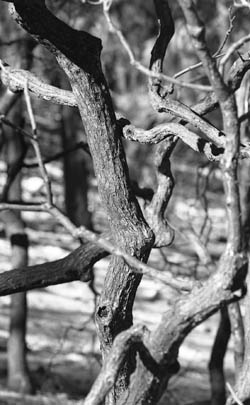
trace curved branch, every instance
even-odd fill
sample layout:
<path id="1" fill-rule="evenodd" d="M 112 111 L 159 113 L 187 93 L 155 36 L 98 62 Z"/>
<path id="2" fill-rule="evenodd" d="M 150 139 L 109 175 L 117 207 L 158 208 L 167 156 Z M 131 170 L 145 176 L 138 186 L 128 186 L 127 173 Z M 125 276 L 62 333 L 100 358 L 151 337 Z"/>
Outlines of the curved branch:
<path id="1" fill-rule="evenodd" d="M 71 106 L 77 106 L 77 101 L 76 103 L 75 97 L 71 91 L 65 90 L 60 89 L 54 86 L 48 84 L 34 75 L 34 74 L 26 70 L 20 69 L 14 69 L 5 63 L 0 60 L 0 79 L 5 86 L 9 88 L 13 93 L 19 92 L 24 90 L 25 85 L 27 82 L 29 91 L 33 93 L 37 97 L 57 104 L 61 104 Z"/>
<path id="2" fill-rule="evenodd" d="M 150 144 L 157 144 L 170 137 L 174 136 L 180 139 L 195 151 L 197 152 L 204 153 L 210 161 L 219 161 L 222 156 L 224 152 L 225 143 L 225 139 L 224 135 L 219 138 L 216 144 L 220 146 L 216 146 L 211 142 L 210 142 L 204 137 L 202 138 L 179 123 L 171 123 L 167 123 L 161 124 L 151 129 L 147 130 L 137 128 L 132 125 L 125 125 L 123 128 L 123 135 L 125 139 L 141 143 Z M 240 158 L 244 159 L 250 157 L 250 149 L 248 145 L 241 144 L 240 151 Z"/>
<path id="3" fill-rule="evenodd" d="M 124 138 L 130 140 L 142 143 L 151 144 L 156 144 L 161 142 L 168 137 L 175 136 L 179 138 L 194 150 L 205 154 L 209 160 L 214 161 L 219 160 L 224 150 L 223 147 L 224 143 L 221 137 L 221 147 L 219 148 L 215 146 L 210 142 L 205 139 L 201 139 L 199 136 L 182 125 L 178 123 L 165 123 L 157 126 L 149 130 L 144 130 L 140 128 L 137 128 L 131 125 L 126 125 L 123 129 L 123 134 Z"/>

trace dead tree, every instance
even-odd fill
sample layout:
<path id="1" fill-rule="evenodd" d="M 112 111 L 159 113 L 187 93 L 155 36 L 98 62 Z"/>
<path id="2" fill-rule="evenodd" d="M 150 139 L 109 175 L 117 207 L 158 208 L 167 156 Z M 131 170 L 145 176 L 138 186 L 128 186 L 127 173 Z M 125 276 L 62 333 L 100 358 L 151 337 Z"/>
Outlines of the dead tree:
<path id="1" fill-rule="evenodd" d="M 15 20 L 29 33 L 52 52 L 68 77 L 72 87 L 72 93 L 45 84 L 28 71 L 17 71 L 1 64 L 1 81 L 13 91 L 24 89 L 33 127 L 33 134 L 28 134 L 38 153 L 34 119 L 31 109 L 29 91 L 46 100 L 78 107 L 86 132 L 102 202 L 109 220 L 110 235 L 96 236 L 83 227 L 77 229 L 54 205 L 45 168 L 41 166 L 47 192 L 47 200 L 37 204 L 1 204 L 0 209 L 47 210 L 76 237 L 82 236 L 89 241 L 65 258 L 52 263 L 29 267 L 21 271 L 15 269 L 0 276 L 0 295 L 78 279 L 88 281 L 90 277 L 89 271 L 93 264 L 108 252 L 112 254 L 96 313 L 96 319 L 103 357 L 103 368 L 85 401 L 86 405 L 101 404 L 105 397 L 107 404 L 156 404 L 172 376 L 179 369 L 178 354 L 180 345 L 191 330 L 221 308 L 240 299 L 244 295 L 248 261 L 241 220 L 238 180 L 238 158 L 249 158 L 249 147 L 239 141 L 239 123 L 234 95 L 250 65 L 249 57 L 244 55 L 236 60 L 226 75 L 218 67 L 207 46 L 204 25 L 198 16 L 196 7 L 191 0 L 177 1 L 184 15 L 189 35 L 209 81 L 209 85 L 188 83 L 162 74 L 162 67 L 167 47 L 174 33 L 174 22 L 167 0 L 155 0 L 156 13 L 160 23 L 160 32 L 153 48 L 149 69 L 137 62 L 121 31 L 116 31 L 129 55 L 131 63 L 149 77 L 149 95 L 154 109 L 158 112 L 172 114 L 173 120 L 147 131 L 135 127 L 126 120 L 116 117 L 108 87 L 102 69 L 100 58 L 102 46 L 100 40 L 86 32 L 74 30 L 54 16 L 47 8 L 44 0 L 16 0 L 10 3 L 10 11 Z M 152 247 L 166 246 L 173 240 L 173 233 L 164 216 L 174 186 L 170 162 L 172 152 L 179 139 L 212 161 L 219 161 L 223 177 L 228 226 L 228 237 L 226 247 L 213 274 L 204 282 L 192 282 L 175 277 L 167 272 L 162 273 L 145 265 Z M 134 141 L 149 144 L 162 143 L 157 152 L 158 186 L 150 203 L 143 214 L 131 186 L 121 137 Z M 175 301 L 162 317 L 161 321 L 154 332 L 149 332 L 145 327 L 133 326 L 132 312 L 134 299 L 143 273 L 147 274 L 173 287 L 177 292 Z M 190 87 L 197 90 L 209 92 L 200 103 L 190 107 L 174 99 L 171 95 L 173 85 Z M 202 116 L 216 108 L 221 108 L 223 127 L 218 129 Z M 114 30 L 109 12 L 112 1 L 103 0 L 98 3 L 102 5 L 110 27 Z M 229 49 L 223 60 L 224 65 L 233 51 Z M 245 394 L 239 389 L 240 399 L 246 400 Z M 198 134 L 192 128 L 199 129 Z"/>

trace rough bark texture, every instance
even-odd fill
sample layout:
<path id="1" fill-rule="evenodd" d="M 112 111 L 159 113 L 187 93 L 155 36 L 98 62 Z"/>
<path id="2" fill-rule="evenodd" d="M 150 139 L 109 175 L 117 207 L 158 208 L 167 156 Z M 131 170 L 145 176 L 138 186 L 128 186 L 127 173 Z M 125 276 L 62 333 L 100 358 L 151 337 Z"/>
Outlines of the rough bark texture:
<path id="1" fill-rule="evenodd" d="M 72 87 L 85 128 L 98 182 L 98 189 L 108 217 L 114 241 L 126 251 L 140 259 L 146 260 L 153 242 L 153 236 L 145 222 L 136 199 L 132 192 L 128 176 L 128 170 L 121 140 L 121 130 L 117 123 L 107 85 L 101 69 L 100 58 L 101 44 L 99 40 L 84 32 L 75 31 L 54 17 L 46 8 L 44 2 L 24 1 L 16 1 L 15 5 L 19 20 L 29 32 L 38 37 L 55 55 L 59 63 L 68 76 Z M 132 307 L 134 298 L 141 276 L 133 274 L 122 259 L 114 257 L 111 260 L 96 315 L 102 350 L 104 357 L 108 352 L 116 335 L 132 325 Z M 123 371 L 117 382 L 120 388 L 113 391 L 119 397 L 121 391 L 126 390 L 129 373 Z M 126 367 L 130 366 L 128 362 Z"/>
<path id="2" fill-rule="evenodd" d="M 156 404 L 167 385 L 169 379 L 178 369 L 177 357 L 179 348 L 184 339 L 193 328 L 226 304 L 240 299 L 233 292 L 242 288 L 247 269 L 248 261 L 244 250 L 240 217 L 237 169 L 239 146 L 239 130 L 234 98 L 220 76 L 204 43 L 205 39 L 202 25 L 196 16 L 192 1 L 184 0 L 179 2 L 184 12 L 197 53 L 203 63 L 208 77 L 216 95 L 207 98 L 195 112 L 186 106 L 162 95 L 160 81 L 152 81 L 152 101 L 157 111 L 168 112 L 181 119 L 181 124 L 184 120 L 199 128 L 216 146 L 221 146 L 219 130 L 198 116 L 219 103 L 222 111 L 224 125 L 223 129 L 227 136 L 222 143 L 226 151 L 222 164 L 229 226 L 227 247 L 221 258 L 216 272 L 203 284 L 197 285 L 189 294 L 178 296 L 172 307 L 164 314 L 160 323 L 155 331 L 145 338 L 144 344 L 151 356 L 134 361 L 135 357 L 128 352 L 118 375 L 115 386 L 107 397 L 107 404 Z M 153 234 L 144 219 L 130 186 L 127 167 L 121 141 L 122 129 L 117 123 L 107 85 L 101 69 L 100 60 L 101 45 L 99 40 L 84 32 L 75 31 L 57 19 L 46 9 L 44 0 L 15 0 L 16 10 L 15 18 L 29 32 L 52 51 L 69 78 L 76 101 L 86 130 L 90 151 L 92 156 L 100 194 L 109 219 L 112 237 L 115 243 L 125 251 L 142 260 L 146 260 L 154 241 Z M 97 310 L 96 317 L 104 360 L 107 361 L 114 339 L 121 331 L 130 327 L 132 323 L 132 309 L 134 298 L 141 276 L 132 273 L 130 268 L 121 258 L 112 257 Z M 155 0 L 156 9 L 161 25 L 161 30 L 152 54 L 151 67 L 157 72 L 161 70 L 166 48 L 173 33 L 173 22 L 167 0 Z M 86 249 L 76 251 L 61 262 L 69 271 L 69 260 L 80 262 L 79 257 L 82 252 L 86 264 Z M 239 85 L 239 78 L 249 61 L 243 61 L 232 82 L 231 87 Z M 164 168 L 165 181 L 171 179 L 170 165 Z M 58 262 L 50 265 L 50 269 L 58 271 Z M 163 210 L 166 206 L 166 200 L 161 199 L 160 205 Z M 171 193 L 172 184 L 168 184 L 167 189 Z"/>
<path id="3" fill-rule="evenodd" d="M 250 277 L 248 272 L 247 281 L 247 292 L 246 296 L 244 300 L 245 307 L 244 328 L 245 335 L 244 338 L 245 347 L 242 367 L 238 375 L 238 378 L 236 383 L 235 390 L 237 397 L 246 404 L 250 404 L 250 315 L 250 293 L 249 295 L 250 287 Z M 249 172 L 250 166 L 248 161 L 243 164 L 241 169 L 242 175 L 242 220 L 245 233 L 245 245 L 249 253 L 250 233 L 250 197 L 249 176 Z M 231 405 L 235 403 L 230 397 L 227 402 L 227 405 Z"/>
<path id="4" fill-rule="evenodd" d="M 87 197 L 89 172 L 87 164 L 87 156 L 85 152 L 80 149 L 65 154 L 63 159 L 64 167 L 65 200 L 66 212 L 70 220 L 77 226 L 83 225 L 90 229 L 91 229 L 91 214 L 88 208 L 88 201 Z M 70 109 L 66 107 L 62 107 L 62 120 L 61 122 L 63 150 L 70 150 L 80 141 L 78 133 L 78 117 L 75 109 Z"/>
<path id="5" fill-rule="evenodd" d="M 50 263 L 48 267 L 47 263 L 23 268 L 25 269 L 20 268 L 1 273 L 0 284 L 0 292 L 1 296 L 10 294 L 14 294 L 21 291 L 25 291 L 31 289 L 47 287 L 47 286 L 65 283 L 77 280 L 81 280 L 86 282 L 91 280 L 91 276 L 90 271 L 93 265 L 102 258 L 108 255 L 102 248 L 97 247 L 91 243 L 86 243 L 64 258 Z"/>

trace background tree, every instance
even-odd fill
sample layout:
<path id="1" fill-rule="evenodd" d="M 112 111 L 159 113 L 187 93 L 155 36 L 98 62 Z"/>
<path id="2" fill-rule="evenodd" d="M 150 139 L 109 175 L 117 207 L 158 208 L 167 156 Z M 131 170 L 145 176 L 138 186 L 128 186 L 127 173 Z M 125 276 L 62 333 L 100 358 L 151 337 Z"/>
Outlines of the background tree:
<path id="1" fill-rule="evenodd" d="M 32 386 L 26 361 L 26 344 L 25 340 L 27 313 L 27 306 L 26 293 L 22 292 L 12 296 L 11 301 L 10 324 L 10 331 L 8 345 L 8 387 L 21 392 L 32 392 Z M 22 196 L 21 175 L 20 170 L 24 158 L 27 152 L 27 145 L 22 135 L 17 136 L 16 129 L 2 126 L 1 130 L 2 146 L 7 166 L 8 177 L 1 196 L 2 201 L 20 201 Z M 1 215 L 1 219 L 5 225 L 5 231 L 12 247 L 12 258 L 11 262 L 12 266 L 21 268 L 28 265 L 28 239 L 25 231 L 25 227 L 20 213 L 12 211 L 8 211 Z M 17 39 L 19 34 L 19 30 L 12 26 L 12 33 L 7 26 L 3 23 L 1 37 L 6 50 L 2 52 L 4 59 L 9 57 L 12 61 L 15 67 L 30 68 L 31 52 L 35 44 L 24 35 Z M 9 115 L 9 119 L 14 122 L 18 126 L 22 127 L 24 119 L 20 97 L 10 93 L 6 90 L 2 98 L 0 109 L 3 115 Z M 2 10 L 2 22 L 7 12 L 6 7 Z M 13 42 L 9 49 L 8 44 L 11 44 L 11 38 Z"/>
<path id="2" fill-rule="evenodd" d="M 250 65 L 249 59 L 245 54 L 235 57 L 235 51 L 249 40 L 248 35 L 228 48 L 218 64 L 216 59 L 223 49 L 232 29 L 227 32 L 214 57 L 209 49 L 204 25 L 199 16 L 203 12 L 206 18 L 206 10 L 199 10 L 191 0 L 181 1 L 173 5 L 173 12 L 179 36 L 183 25 L 186 34 L 190 37 L 200 65 L 188 68 L 189 81 L 185 82 L 180 79 L 181 71 L 173 77 L 162 74 L 164 56 L 174 33 L 174 21 L 167 0 L 154 0 L 156 12 L 160 25 L 160 32 L 153 47 L 149 69 L 135 60 L 143 54 L 133 50 L 119 29 L 115 28 L 110 17 L 112 1 L 100 1 L 109 27 L 119 38 L 130 59 L 130 63 L 148 78 L 150 99 L 155 112 L 164 114 L 161 124 L 149 129 L 141 129 L 116 116 L 108 86 L 101 67 L 101 42 L 97 37 L 85 31 L 74 30 L 51 13 L 43 1 L 17 0 L 11 3 L 11 12 L 18 23 L 51 51 L 66 74 L 72 87 L 72 92 L 49 86 L 39 80 L 29 72 L 15 71 L 1 64 L 1 79 L 5 85 L 13 90 L 24 90 L 32 132 L 27 134 L 36 152 L 46 192 L 46 201 L 30 204 L 2 204 L 1 209 L 47 210 L 75 236 L 89 241 L 65 258 L 58 261 L 26 268 L 22 276 L 18 269 L 1 275 L 0 294 L 5 294 L 78 279 L 88 282 L 91 278 L 90 270 L 95 262 L 109 252 L 112 256 L 96 311 L 96 319 L 103 359 L 103 368 L 92 389 L 85 400 L 85 404 L 99 404 L 106 397 L 106 404 L 130 403 L 134 404 L 157 403 L 171 378 L 178 371 L 178 351 L 184 339 L 192 329 L 220 309 L 225 314 L 225 306 L 236 302 L 245 295 L 245 280 L 248 264 L 247 247 L 242 226 L 238 174 L 238 160 L 249 157 L 249 146 L 240 139 L 240 123 L 244 118 L 238 119 L 236 103 L 234 95 Z M 160 272 L 146 264 L 152 247 L 161 248 L 169 245 L 173 239 L 173 231 L 167 221 L 165 213 L 172 194 L 174 184 L 170 161 L 179 139 L 212 162 L 219 162 L 224 189 L 227 214 L 228 236 L 225 250 L 216 265 L 210 262 L 206 251 L 197 237 L 192 239 L 200 255 L 206 263 L 207 277 L 205 281 L 179 278 L 167 271 Z M 55 205 L 46 168 L 42 162 L 35 120 L 29 91 L 50 101 L 78 107 L 85 128 L 101 200 L 109 221 L 110 235 L 97 236 L 84 228 L 77 228 Z M 177 290 L 176 296 L 155 331 L 148 331 L 145 327 L 133 326 L 133 303 L 142 274 L 147 274 Z M 145 207 L 140 206 L 131 184 L 122 139 L 151 144 L 159 143 L 155 155 L 157 185 Z M 245 401 L 250 400 L 242 376 L 249 367 L 246 351 L 236 386 L 236 392 L 228 402 L 236 401 L 236 396 Z M 194 97 L 195 91 L 209 93 L 191 107 L 186 102 Z M 195 70 L 201 67 L 203 73 L 199 84 L 190 82 Z M 189 89 L 191 95 L 183 97 L 183 90 L 173 94 L 173 87 Z M 204 115 L 211 112 L 218 107 L 221 115 L 203 119 Z M 222 393 L 219 401 L 226 401 L 223 377 L 219 389 Z M 232 314 L 238 309 L 236 305 L 229 307 L 232 324 Z M 218 366 L 222 375 L 223 355 Z M 240 315 L 238 310 L 235 322 L 239 324 Z M 213 392 L 214 403 L 219 403 L 216 398 L 217 392 Z M 227 336 L 222 347 L 226 351 Z M 148 194 L 148 190 L 140 190 L 143 195 Z M 82 7 L 87 13 L 90 6 Z M 247 338 L 248 327 L 245 323 Z"/>

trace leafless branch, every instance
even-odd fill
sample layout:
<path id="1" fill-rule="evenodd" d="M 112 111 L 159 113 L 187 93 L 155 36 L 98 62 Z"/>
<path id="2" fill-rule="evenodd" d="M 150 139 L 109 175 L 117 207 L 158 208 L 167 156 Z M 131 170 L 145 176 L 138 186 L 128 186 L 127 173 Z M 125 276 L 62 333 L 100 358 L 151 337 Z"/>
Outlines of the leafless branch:
<path id="1" fill-rule="evenodd" d="M 233 29 L 233 23 L 235 19 L 235 16 L 232 16 L 231 13 L 231 7 L 229 10 L 229 27 L 221 44 L 217 50 L 213 55 L 212 57 L 218 59 L 224 56 L 224 53 L 222 53 L 223 48 L 224 48 L 227 41 Z M 182 70 L 173 76 L 176 78 L 180 77 L 180 76 L 196 69 L 203 66 L 202 62 L 199 62 Z"/>
<path id="2" fill-rule="evenodd" d="M 14 129 L 18 134 L 18 132 L 29 139 L 29 140 L 32 139 L 33 135 L 29 133 L 29 132 L 18 126 L 13 123 L 9 120 L 3 115 L 0 115 L 0 121 L 6 125 Z"/>
<path id="3" fill-rule="evenodd" d="M 28 86 L 28 82 L 25 83 L 24 90 L 25 100 L 26 102 L 28 113 L 30 120 L 33 133 L 32 139 L 31 137 L 30 139 L 31 143 L 34 149 L 37 159 L 39 168 L 43 179 L 46 192 L 47 202 L 49 206 L 53 204 L 53 195 L 52 193 L 50 180 L 45 166 L 43 162 L 42 156 L 37 136 L 37 130 L 36 123 L 32 107 Z"/>
<path id="4" fill-rule="evenodd" d="M 230 58 L 232 54 L 242 47 L 244 44 L 250 41 L 250 34 L 248 34 L 232 44 L 227 51 L 220 61 L 219 67 L 220 65 L 220 70 L 222 71 L 225 65 Z"/>
<path id="5" fill-rule="evenodd" d="M 229 10 L 229 26 L 227 31 L 226 32 L 225 37 L 224 37 L 222 42 L 218 49 L 213 56 L 214 57 L 218 57 L 218 56 L 222 51 L 225 46 L 228 39 L 234 27 L 234 25 L 233 24 L 236 17 L 232 15 L 232 6 L 230 6 L 228 12 Z"/>
<path id="6" fill-rule="evenodd" d="M 174 78 L 177 78 L 185 74 L 198 68 L 203 66 L 201 61 L 197 63 L 192 65 L 185 68 L 174 75 Z M 214 58 L 218 59 L 222 57 L 226 53 L 220 53 L 217 55 L 214 54 L 213 57 Z"/>
<path id="7" fill-rule="evenodd" d="M 0 210 L 4 210 L 8 209 L 24 211 L 46 211 L 52 215 L 59 223 L 63 225 L 72 236 L 77 239 L 82 238 L 99 246 L 111 254 L 122 258 L 133 268 L 133 272 L 146 275 L 165 284 L 170 286 L 179 292 L 184 291 L 190 291 L 195 286 L 195 282 L 180 278 L 176 279 L 169 273 L 158 270 L 136 259 L 120 249 L 112 243 L 84 227 L 82 226 L 78 228 L 72 223 L 66 215 L 65 215 L 55 206 L 45 202 L 46 203 L 34 204 L 28 204 L 0 203 Z"/>
<path id="8" fill-rule="evenodd" d="M 205 38 L 205 29 L 204 25 L 200 19 L 198 15 L 197 11 L 192 0 L 184 0 L 182 1 L 178 1 L 181 8 L 185 16 L 187 24 L 187 28 L 192 40 L 197 53 L 203 65 L 205 71 L 216 94 L 219 99 L 227 97 L 227 90 L 225 85 L 219 72 L 215 61 L 211 55 L 208 49 Z"/>
<path id="9" fill-rule="evenodd" d="M 103 10 L 105 16 L 107 21 L 110 32 L 114 33 L 119 39 L 124 49 L 128 55 L 131 65 L 133 66 L 139 71 L 147 76 L 147 77 L 156 78 L 160 80 L 166 81 L 169 83 L 174 84 L 180 87 L 190 88 L 195 90 L 204 91 L 212 91 L 212 88 L 209 86 L 198 84 L 193 84 L 177 80 L 175 77 L 171 77 L 166 75 L 161 72 L 157 72 L 153 70 L 149 69 L 144 66 L 138 61 L 136 59 L 131 48 L 131 47 L 120 29 L 115 26 L 111 19 L 109 11 L 109 7 L 105 7 L 105 0 L 101 3 L 104 5 Z"/>
<path id="10" fill-rule="evenodd" d="M 157 126 L 149 130 L 145 130 L 128 125 L 123 128 L 123 134 L 126 139 L 142 143 L 151 144 L 156 144 L 161 142 L 165 139 L 172 136 L 176 136 L 189 146 L 195 151 L 204 153 L 209 160 L 214 161 L 219 160 L 224 150 L 223 148 L 224 144 L 223 141 L 223 137 L 218 136 L 218 140 L 217 145 L 221 143 L 220 147 L 216 146 L 212 143 L 207 141 L 207 139 L 203 139 L 193 132 L 188 129 L 182 125 L 177 123 L 165 123 Z"/>
<path id="11" fill-rule="evenodd" d="M 22 69 L 14 69 L 9 66 L 0 59 L 0 79 L 3 83 L 6 86 L 15 93 L 19 92 L 24 90 L 25 83 L 28 83 L 29 92 L 30 91 L 36 95 L 36 97 L 59 104 L 71 106 L 77 106 L 75 98 L 72 92 L 67 90 L 63 90 L 51 85 L 47 84 L 30 72 Z"/>
<path id="12" fill-rule="evenodd" d="M 125 331 L 119 334 L 114 341 L 109 355 L 106 359 L 99 375 L 95 381 L 89 393 L 85 399 L 84 405 L 98 405 L 102 404 L 104 399 L 106 395 L 115 383 L 118 373 L 128 352 L 129 351 L 133 350 L 133 356 L 135 356 L 138 349 L 138 345 L 144 345 L 143 340 L 145 336 L 149 334 L 145 326 L 136 325 Z"/>
<path id="13" fill-rule="evenodd" d="M 63 157 L 67 154 L 71 153 L 77 150 L 81 149 L 89 155 L 90 155 L 89 149 L 87 143 L 85 143 L 81 141 L 77 143 L 73 146 L 55 154 L 56 155 L 50 156 L 48 157 L 43 159 L 43 163 L 44 165 L 50 163 Z M 38 165 L 37 161 L 34 161 L 34 159 L 26 159 L 23 164 L 23 167 L 29 168 L 33 168 L 38 167 Z"/>
<path id="14" fill-rule="evenodd" d="M 234 391 L 229 382 L 227 382 L 226 385 L 234 401 L 239 405 L 244 405 L 242 401 L 240 401 L 240 400 L 236 395 Z"/>

